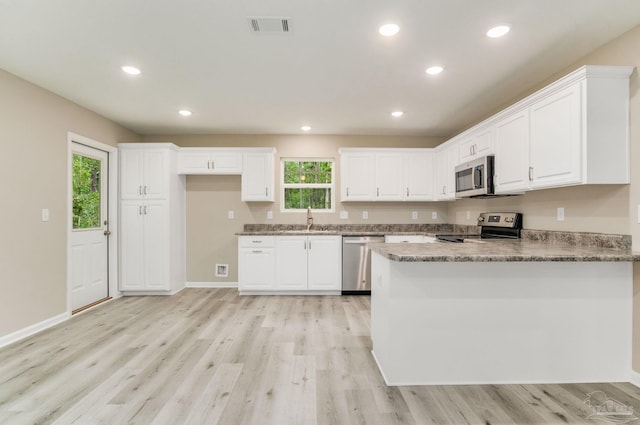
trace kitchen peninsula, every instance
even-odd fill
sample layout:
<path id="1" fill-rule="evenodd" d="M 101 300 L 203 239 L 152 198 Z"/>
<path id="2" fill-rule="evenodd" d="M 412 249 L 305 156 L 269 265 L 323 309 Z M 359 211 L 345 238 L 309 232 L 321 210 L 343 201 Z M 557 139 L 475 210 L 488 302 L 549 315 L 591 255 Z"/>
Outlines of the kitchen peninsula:
<path id="1" fill-rule="evenodd" d="M 529 383 L 629 381 L 631 376 L 632 262 L 640 260 L 639 256 L 631 253 L 627 243 L 590 234 L 567 243 L 534 241 L 541 236 L 535 231 L 523 231 L 523 240 L 471 241 L 463 243 L 399 244 L 373 244 L 372 275 L 371 327 L 374 356 L 388 385 L 404 385 L 499 383 Z"/>

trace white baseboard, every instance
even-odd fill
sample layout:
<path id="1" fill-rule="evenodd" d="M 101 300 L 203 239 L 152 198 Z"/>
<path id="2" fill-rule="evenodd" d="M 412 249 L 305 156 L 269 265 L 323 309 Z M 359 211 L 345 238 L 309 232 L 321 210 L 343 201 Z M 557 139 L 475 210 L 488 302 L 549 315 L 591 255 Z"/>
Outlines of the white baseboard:
<path id="1" fill-rule="evenodd" d="M 640 373 L 632 370 L 631 373 L 630 379 L 630 383 L 636 386 L 636 387 L 640 387 Z"/>
<path id="2" fill-rule="evenodd" d="M 238 282 L 186 282 L 186 287 L 189 288 L 238 288 Z"/>
<path id="3" fill-rule="evenodd" d="M 32 325 L 9 334 L 4 336 L 0 337 L 0 348 L 5 346 L 23 339 L 34 334 L 56 325 L 65 321 L 71 317 L 70 313 L 66 312 Z"/>

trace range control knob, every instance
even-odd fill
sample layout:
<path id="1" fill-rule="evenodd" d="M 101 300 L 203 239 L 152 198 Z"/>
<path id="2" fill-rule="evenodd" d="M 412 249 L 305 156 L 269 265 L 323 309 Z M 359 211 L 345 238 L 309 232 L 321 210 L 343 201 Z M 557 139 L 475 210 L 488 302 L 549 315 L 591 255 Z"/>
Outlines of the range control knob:
<path id="1" fill-rule="evenodd" d="M 514 219 L 513 217 L 505 217 L 505 222 L 508 223 L 513 223 Z"/>
<path id="2" fill-rule="evenodd" d="M 485 221 L 485 217 L 483 216 L 479 216 L 478 218 L 478 222 L 481 223 L 483 223 Z"/>

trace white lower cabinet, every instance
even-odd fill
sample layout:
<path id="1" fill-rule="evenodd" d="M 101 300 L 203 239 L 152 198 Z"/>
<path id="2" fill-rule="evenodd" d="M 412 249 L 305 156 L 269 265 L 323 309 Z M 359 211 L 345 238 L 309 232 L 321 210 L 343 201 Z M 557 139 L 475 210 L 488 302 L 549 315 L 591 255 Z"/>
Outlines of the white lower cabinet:
<path id="1" fill-rule="evenodd" d="M 240 236 L 238 245 L 239 283 L 239 291 L 244 292 L 331 291 L 341 291 L 341 284 L 342 240 L 341 236 L 316 235 L 312 236 L 298 235 L 285 236 Z"/>
<path id="2" fill-rule="evenodd" d="M 241 236 L 239 239 L 238 264 L 239 286 L 240 291 L 270 291 L 276 289 L 275 278 L 275 238 L 272 236 Z"/>
<path id="3" fill-rule="evenodd" d="M 326 291 L 341 291 L 341 252 L 342 242 L 340 236 L 277 236 L 276 241 L 276 284 L 278 290 L 303 290 Z"/>

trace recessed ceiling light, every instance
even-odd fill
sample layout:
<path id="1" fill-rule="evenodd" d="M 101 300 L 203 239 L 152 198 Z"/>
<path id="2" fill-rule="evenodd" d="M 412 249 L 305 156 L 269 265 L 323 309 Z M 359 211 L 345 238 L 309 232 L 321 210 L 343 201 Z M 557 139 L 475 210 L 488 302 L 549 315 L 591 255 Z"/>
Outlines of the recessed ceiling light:
<path id="1" fill-rule="evenodd" d="M 441 66 L 433 66 L 426 69 L 426 73 L 430 75 L 436 75 L 441 73 L 445 69 Z"/>
<path id="2" fill-rule="evenodd" d="M 402 111 L 395 111 L 391 112 L 391 114 L 393 117 L 399 117 L 403 116 L 404 112 Z"/>
<path id="3" fill-rule="evenodd" d="M 301 130 L 307 132 L 311 130 L 311 127 L 307 125 L 305 125 L 301 127 Z"/>
<path id="4" fill-rule="evenodd" d="M 138 75 L 142 72 L 141 71 L 139 68 L 132 66 L 126 65 L 121 67 L 122 71 L 128 74 L 133 75 Z"/>
<path id="5" fill-rule="evenodd" d="M 507 34 L 510 30 L 510 26 L 508 25 L 499 25 L 492 28 L 487 31 L 486 35 L 491 38 L 496 38 L 501 37 Z"/>
<path id="6" fill-rule="evenodd" d="M 192 115 L 192 112 L 189 110 L 183 109 L 178 111 L 179 114 L 185 117 Z"/>
<path id="7" fill-rule="evenodd" d="M 400 29 L 398 25 L 391 23 L 390 24 L 386 24 L 381 26 L 379 29 L 379 33 L 384 36 L 392 36 L 398 33 Z"/>

